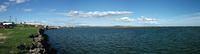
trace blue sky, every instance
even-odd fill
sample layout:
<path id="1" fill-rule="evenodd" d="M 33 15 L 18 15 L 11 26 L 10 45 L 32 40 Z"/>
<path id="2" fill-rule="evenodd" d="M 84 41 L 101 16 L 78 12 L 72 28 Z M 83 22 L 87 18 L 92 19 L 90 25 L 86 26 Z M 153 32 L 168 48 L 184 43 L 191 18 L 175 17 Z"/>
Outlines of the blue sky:
<path id="1" fill-rule="evenodd" d="M 7 21 L 9 20 L 9 16 L 12 16 L 13 22 L 16 17 L 18 22 L 23 22 L 21 21 L 30 22 L 37 22 L 46 24 L 51 25 L 57 25 L 61 26 L 66 25 L 81 25 L 102 26 L 113 26 L 117 25 L 128 26 L 200 26 L 200 0 L 147 0 L 98 0 L 0 0 L 0 21 Z"/>

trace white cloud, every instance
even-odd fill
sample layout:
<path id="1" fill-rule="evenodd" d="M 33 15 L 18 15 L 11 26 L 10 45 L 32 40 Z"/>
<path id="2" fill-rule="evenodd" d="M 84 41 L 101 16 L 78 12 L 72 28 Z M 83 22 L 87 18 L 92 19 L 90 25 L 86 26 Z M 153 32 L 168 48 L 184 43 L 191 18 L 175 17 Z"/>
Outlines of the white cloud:
<path id="1" fill-rule="evenodd" d="M 152 18 L 142 16 L 136 20 L 143 21 L 157 21 L 157 19 L 153 18 Z"/>
<path id="2" fill-rule="evenodd" d="M 134 19 L 127 17 L 124 17 L 116 19 L 116 21 L 127 22 L 133 22 L 134 20 Z"/>
<path id="3" fill-rule="evenodd" d="M 8 10 L 7 8 L 11 6 L 12 5 L 23 3 L 27 2 L 28 1 L 30 0 L 9 0 L 8 2 L 4 2 L 1 4 L 0 5 L 0 12 L 4 12 Z"/>
<path id="4" fill-rule="evenodd" d="M 8 11 L 7 10 L 7 6 L 3 5 L 0 5 L 0 12 Z"/>
<path id="5" fill-rule="evenodd" d="M 27 12 L 31 12 L 33 10 L 31 9 L 24 9 L 23 11 Z"/>
<path id="6" fill-rule="evenodd" d="M 104 12 L 99 11 L 89 12 L 75 11 L 71 11 L 67 13 L 65 13 L 65 14 L 70 17 L 104 17 L 111 16 L 124 15 L 128 15 L 133 13 L 134 12 L 126 11 L 102 11 Z"/>
<path id="7" fill-rule="evenodd" d="M 30 0 L 9 0 L 10 2 L 14 2 L 18 4 L 27 2 L 28 1 Z"/>
<path id="8" fill-rule="evenodd" d="M 11 2 L 16 1 L 14 0 L 8 0 Z"/>
<path id="9" fill-rule="evenodd" d="M 85 23 L 82 23 L 78 24 L 78 26 L 89 26 L 90 24 Z"/>
<path id="10" fill-rule="evenodd" d="M 155 18 L 151 18 L 142 16 L 138 18 L 137 19 L 128 17 L 124 17 L 115 19 L 115 21 L 126 22 L 132 23 L 136 23 L 149 24 L 158 24 L 157 20 L 158 21 L 159 20 Z"/>
<path id="11" fill-rule="evenodd" d="M 16 3 L 23 3 L 27 1 L 28 0 L 16 0 Z"/>
<path id="12" fill-rule="evenodd" d="M 158 22 L 158 19 L 147 17 L 142 16 L 139 18 L 137 18 L 137 20 L 139 23 L 152 24 L 158 24 L 157 20 Z"/>

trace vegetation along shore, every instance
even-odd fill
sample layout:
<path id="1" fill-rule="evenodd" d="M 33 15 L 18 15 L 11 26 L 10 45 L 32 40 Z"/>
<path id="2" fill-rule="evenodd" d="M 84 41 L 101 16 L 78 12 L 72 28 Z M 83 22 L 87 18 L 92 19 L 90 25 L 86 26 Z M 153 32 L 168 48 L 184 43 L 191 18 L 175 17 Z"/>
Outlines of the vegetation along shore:
<path id="1" fill-rule="evenodd" d="M 23 54 L 55 54 L 56 52 L 56 50 L 50 47 L 50 44 L 48 44 L 48 37 L 45 33 L 44 35 L 45 28 L 41 26 L 40 27 L 36 27 L 29 25 L 16 24 L 18 25 L 14 25 L 16 26 L 12 28 L 1 28 L 0 31 L 0 54 L 18 54 L 16 53 Z"/>

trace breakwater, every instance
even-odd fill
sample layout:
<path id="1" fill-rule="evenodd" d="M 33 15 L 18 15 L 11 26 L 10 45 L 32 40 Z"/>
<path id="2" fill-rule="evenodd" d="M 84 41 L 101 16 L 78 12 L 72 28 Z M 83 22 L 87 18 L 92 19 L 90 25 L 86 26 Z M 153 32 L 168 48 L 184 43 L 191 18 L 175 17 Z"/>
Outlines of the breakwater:
<path id="1" fill-rule="evenodd" d="M 50 44 L 48 42 L 48 37 L 45 33 L 44 35 L 44 31 L 47 29 L 45 28 L 39 28 L 39 30 L 37 34 L 36 35 L 32 35 L 29 37 L 33 39 L 33 43 L 32 44 L 29 48 L 29 52 L 27 53 L 34 54 L 56 54 L 56 50 L 50 46 Z"/>

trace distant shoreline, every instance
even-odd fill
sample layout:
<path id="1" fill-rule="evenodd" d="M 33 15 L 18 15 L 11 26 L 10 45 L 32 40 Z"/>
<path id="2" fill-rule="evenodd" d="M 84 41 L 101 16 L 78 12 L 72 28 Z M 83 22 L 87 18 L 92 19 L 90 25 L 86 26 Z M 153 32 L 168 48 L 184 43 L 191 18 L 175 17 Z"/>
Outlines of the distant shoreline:
<path id="1" fill-rule="evenodd" d="M 83 28 L 86 27 L 84 28 L 91 27 L 100 27 L 104 28 L 102 27 L 107 28 L 151 28 L 156 27 L 154 28 L 161 27 L 200 27 L 200 26 L 76 26 L 74 27 L 58 27 L 61 28 L 74 28 L 78 27 L 76 28 L 83 27 Z M 51 29 L 50 27 L 49 29 Z"/>

